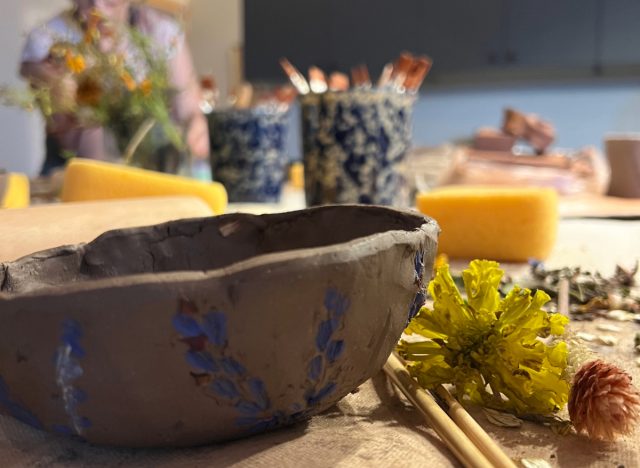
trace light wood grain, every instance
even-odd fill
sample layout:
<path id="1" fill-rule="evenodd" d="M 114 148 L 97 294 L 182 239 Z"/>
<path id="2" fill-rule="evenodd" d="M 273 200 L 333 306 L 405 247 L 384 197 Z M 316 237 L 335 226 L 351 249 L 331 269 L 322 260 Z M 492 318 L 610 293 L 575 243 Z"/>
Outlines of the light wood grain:
<path id="1" fill-rule="evenodd" d="M 182 218 L 212 216 L 212 210 L 198 197 L 150 197 L 152 198 L 91 202 L 65 203 L 36 206 L 24 209 L 8 210 L 0 210 L 0 262 L 11 261 L 31 253 L 58 246 L 91 241 L 107 230 L 155 224 Z"/>

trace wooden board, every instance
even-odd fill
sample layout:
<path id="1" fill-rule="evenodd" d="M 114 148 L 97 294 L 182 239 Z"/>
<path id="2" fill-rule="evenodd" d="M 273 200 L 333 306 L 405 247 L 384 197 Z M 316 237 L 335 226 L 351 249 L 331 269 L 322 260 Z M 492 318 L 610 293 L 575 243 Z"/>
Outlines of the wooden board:
<path id="1" fill-rule="evenodd" d="M 24 209 L 8 210 L 0 210 L 0 262 L 11 261 L 34 252 L 58 246 L 90 241 L 106 231 L 113 229 L 155 224 L 182 218 L 211 216 L 213 211 L 198 197 L 180 197 L 161 197 L 93 202 L 64 203 L 36 206 Z"/>

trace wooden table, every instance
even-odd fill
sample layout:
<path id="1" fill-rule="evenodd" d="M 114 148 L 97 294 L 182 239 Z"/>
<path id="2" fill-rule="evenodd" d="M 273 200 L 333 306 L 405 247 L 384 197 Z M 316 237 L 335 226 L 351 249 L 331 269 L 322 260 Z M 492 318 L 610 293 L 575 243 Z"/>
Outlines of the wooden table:
<path id="1" fill-rule="evenodd" d="M 446 448 L 413 408 L 393 390 L 381 372 L 325 413 L 297 426 L 230 443 L 184 450 L 135 450 L 92 447 L 76 440 L 58 438 L 30 428 L 8 417 L 0 417 L 0 458 L 5 466 L 82 466 L 189 467 L 193 466 L 252 467 L 386 467 L 423 467 L 458 466 Z M 513 459 L 536 458 L 545 460 L 553 466 L 572 467 L 592 467 L 640 466 L 640 452 L 639 433 L 613 444 L 596 443 L 575 435 L 560 437 L 545 427 L 525 422 L 522 428 L 510 429 L 493 426 L 476 409 L 471 412 L 494 439 L 500 443 Z M 568 219 L 561 221 L 556 248 L 548 262 L 549 266 L 580 265 L 611 273 L 617 261 L 629 265 L 640 256 L 640 221 L 621 221 L 590 219 Z M 633 337 L 640 329 L 640 325 L 628 322 L 621 324 L 623 331 L 616 334 L 621 341 L 614 347 L 596 346 L 596 351 L 627 369 L 636 382 L 640 382 L 640 369 L 634 364 Z M 573 329 L 595 332 L 598 322 L 580 322 L 572 324 Z M 506 265 L 512 269 L 522 271 L 528 267 L 521 265 Z"/>

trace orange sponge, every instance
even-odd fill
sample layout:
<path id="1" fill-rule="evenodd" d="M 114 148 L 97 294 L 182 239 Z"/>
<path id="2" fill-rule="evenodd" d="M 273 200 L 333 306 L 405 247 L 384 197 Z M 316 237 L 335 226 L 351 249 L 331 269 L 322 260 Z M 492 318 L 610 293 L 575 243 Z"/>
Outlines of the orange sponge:
<path id="1" fill-rule="evenodd" d="M 503 261 L 526 261 L 533 258 L 544 259 L 551 253 L 556 237 L 558 221 L 558 196 L 554 189 L 547 188 L 521 188 L 454 186 L 419 194 L 416 201 L 419 211 L 437 220 L 442 230 L 439 242 L 439 251 L 455 258 L 496 260 Z"/>
<path id="2" fill-rule="evenodd" d="M 29 181 L 26 175 L 18 173 L 10 173 L 6 174 L 0 174 L 0 208 L 24 208 L 29 206 L 30 202 L 30 186 Z"/>
<path id="3" fill-rule="evenodd" d="M 76 201 L 86 201 L 143 197 L 150 196 L 187 195 L 197 196 L 207 203 L 215 214 L 221 214 L 225 212 L 227 204 L 227 194 L 225 188 L 218 182 L 204 182 L 193 179 L 120 165 L 85 159 L 73 158 L 65 170 L 63 189 L 61 197 L 63 202 Z"/>

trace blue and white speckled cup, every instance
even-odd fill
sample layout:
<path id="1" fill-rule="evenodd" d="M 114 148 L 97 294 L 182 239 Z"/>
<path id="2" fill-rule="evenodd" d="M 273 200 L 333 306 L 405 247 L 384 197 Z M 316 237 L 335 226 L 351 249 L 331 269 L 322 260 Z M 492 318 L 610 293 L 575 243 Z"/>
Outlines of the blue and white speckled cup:
<path id="1" fill-rule="evenodd" d="M 259 202 L 274 203 L 279 201 L 283 184 L 285 179 L 288 160 L 285 150 L 288 123 L 287 112 L 280 109 L 268 107 L 258 107 L 244 110 L 230 109 L 215 111 L 208 116 L 211 139 L 211 167 L 214 180 L 221 182 L 226 188 L 230 202 Z"/>
<path id="2" fill-rule="evenodd" d="M 306 199 L 308 206 L 338 203 L 358 203 L 400 206 L 407 204 L 401 167 L 411 143 L 411 117 L 415 97 L 389 91 L 373 90 L 353 90 L 346 92 L 331 92 L 307 95 L 301 98 Z"/>

